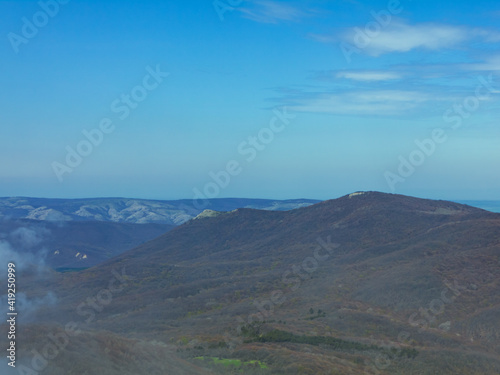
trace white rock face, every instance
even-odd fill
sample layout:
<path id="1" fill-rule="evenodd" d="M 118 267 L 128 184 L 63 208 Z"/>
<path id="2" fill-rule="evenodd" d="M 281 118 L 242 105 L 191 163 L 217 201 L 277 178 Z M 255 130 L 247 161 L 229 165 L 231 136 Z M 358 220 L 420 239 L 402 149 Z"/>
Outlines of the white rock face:
<path id="1" fill-rule="evenodd" d="M 27 219 L 39 220 L 56 221 L 70 221 L 72 220 L 70 216 L 65 215 L 61 212 L 56 210 L 45 207 L 41 207 L 30 211 L 29 215 L 26 216 Z"/>
<path id="2" fill-rule="evenodd" d="M 441 330 L 448 331 L 451 329 L 451 321 L 447 321 L 447 322 L 440 324 L 439 327 Z"/>
<path id="3" fill-rule="evenodd" d="M 196 219 L 200 219 L 212 217 L 216 217 L 222 214 L 225 214 L 222 212 L 220 212 L 212 210 L 207 209 L 194 218 L 196 221 Z"/>
<path id="4" fill-rule="evenodd" d="M 367 194 L 364 192 L 356 192 L 351 194 L 350 193 L 349 198 L 353 198 L 351 197 Z"/>

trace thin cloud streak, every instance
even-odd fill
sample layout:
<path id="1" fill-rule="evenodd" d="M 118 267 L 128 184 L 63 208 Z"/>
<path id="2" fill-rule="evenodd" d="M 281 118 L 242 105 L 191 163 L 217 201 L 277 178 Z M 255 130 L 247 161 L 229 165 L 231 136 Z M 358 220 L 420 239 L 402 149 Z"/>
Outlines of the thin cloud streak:
<path id="1" fill-rule="evenodd" d="M 483 71 L 493 71 L 500 72 L 500 55 L 495 55 L 497 56 L 492 56 L 488 58 L 483 62 L 482 63 L 468 64 L 464 64 L 463 63 L 462 68 L 466 70 Z"/>
<path id="2" fill-rule="evenodd" d="M 249 2 L 250 7 L 246 6 L 243 6 L 237 9 L 242 13 L 244 17 L 253 21 L 261 23 L 265 23 L 276 24 L 283 21 L 298 22 L 309 14 L 300 9 L 288 4 L 275 1 L 260 0 L 258 1 Z"/>
<path id="3" fill-rule="evenodd" d="M 311 94 L 309 98 L 304 98 L 295 102 L 295 105 L 290 105 L 290 109 L 294 111 L 302 112 L 332 114 L 341 115 L 353 115 L 366 116 L 364 115 L 391 116 L 400 115 L 416 108 L 421 104 L 434 99 L 430 96 L 416 91 L 390 90 L 381 90 L 377 91 L 353 92 L 340 94 L 322 93 Z"/>
<path id="4" fill-rule="evenodd" d="M 400 79 L 402 78 L 402 75 L 397 73 L 392 72 L 380 71 L 347 71 L 345 72 L 338 72 L 336 75 L 337 78 L 342 78 L 357 81 L 371 82 L 374 81 L 388 81 Z"/>
<path id="5" fill-rule="evenodd" d="M 408 52 L 415 49 L 421 48 L 431 50 L 437 50 L 455 47 L 469 38 L 469 34 L 465 28 L 445 25 L 429 24 L 423 24 L 411 25 L 400 22 L 393 22 L 386 30 L 382 30 L 377 36 L 370 38 L 367 46 L 365 49 L 368 54 L 375 56 L 393 52 Z M 359 29 L 352 29 L 343 36 L 344 41 L 349 42 L 354 41 Z"/>

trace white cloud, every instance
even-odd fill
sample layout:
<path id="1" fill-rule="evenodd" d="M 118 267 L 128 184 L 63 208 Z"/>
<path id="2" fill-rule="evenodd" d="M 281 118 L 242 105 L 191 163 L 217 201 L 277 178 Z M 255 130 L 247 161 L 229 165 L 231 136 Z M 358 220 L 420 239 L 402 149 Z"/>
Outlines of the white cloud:
<path id="1" fill-rule="evenodd" d="M 400 53 L 407 52 L 417 49 L 424 49 L 433 51 L 447 49 L 453 49 L 461 47 L 465 42 L 476 41 L 487 43 L 495 43 L 500 41 L 500 33 L 494 30 L 489 30 L 481 28 L 470 28 L 459 26 L 431 23 L 409 24 L 399 19 L 393 19 L 386 25 L 381 25 L 372 20 L 365 25 L 351 28 L 339 34 L 329 35 L 309 34 L 310 38 L 322 43 L 340 43 L 341 48 L 351 51 L 362 52 L 374 56 L 396 52 Z"/>
<path id="2" fill-rule="evenodd" d="M 495 55 L 497 56 L 492 56 L 488 58 L 483 62 L 482 63 L 470 64 L 466 64 L 462 65 L 462 67 L 468 70 L 483 71 L 500 71 L 500 55 Z"/>
<path id="3" fill-rule="evenodd" d="M 432 98 L 426 94 L 414 91 L 390 90 L 383 90 L 379 91 L 355 92 L 340 94 L 318 94 L 313 97 L 301 100 L 299 104 L 290 106 L 291 110 L 303 112 L 323 113 L 345 115 L 399 115 L 415 108 L 424 102 L 431 100 Z"/>
<path id="4" fill-rule="evenodd" d="M 386 28 L 377 33 L 367 33 L 360 28 L 355 28 L 346 33 L 343 37 L 344 42 L 353 44 L 356 48 L 363 49 L 369 54 L 376 56 L 387 53 L 394 52 L 407 52 L 419 48 L 433 50 L 437 50 L 445 48 L 452 48 L 467 40 L 471 36 L 465 28 L 453 26 L 432 24 L 425 24 L 409 25 L 405 23 L 395 21 Z"/>
<path id="5" fill-rule="evenodd" d="M 19 313 L 20 317 L 19 319 L 22 319 L 23 323 L 30 322 L 35 322 L 37 317 L 36 314 L 40 309 L 48 306 L 52 306 L 56 305 L 58 301 L 57 296 L 53 292 L 49 291 L 45 296 L 41 297 L 36 297 L 30 298 L 23 292 L 18 292 L 16 295 L 16 309 Z M 5 306 L 5 310 L 7 310 L 8 295 L 1 295 L 0 300 L 1 306 Z"/>
<path id="6" fill-rule="evenodd" d="M 402 75 L 398 73 L 381 71 L 348 71 L 342 72 L 337 73 L 336 78 L 343 78 L 358 81 L 363 81 L 367 82 L 376 81 L 383 81 L 394 80 L 402 78 Z"/>
<path id="7" fill-rule="evenodd" d="M 274 1 L 262 0 L 258 0 L 248 3 L 252 5 L 247 6 L 243 6 L 237 9 L 243 14 L 245 18 L 261 23 L 277 23 L 283 21 L 298 21 L 304 17 L 306 13 L 300 9 L 285 3 Z"/>
<path id="8" fill-rule="evenodd" d="M 28 248 L 32 248 L 40 244 L 44 239 L 44 238 L 50 234 L 50 232 L 48 229 L 41 227 L 25 228 L 27 227 L 19 227 L 9 235 L 15 242 L 23 248 L 27 249 Z"/>

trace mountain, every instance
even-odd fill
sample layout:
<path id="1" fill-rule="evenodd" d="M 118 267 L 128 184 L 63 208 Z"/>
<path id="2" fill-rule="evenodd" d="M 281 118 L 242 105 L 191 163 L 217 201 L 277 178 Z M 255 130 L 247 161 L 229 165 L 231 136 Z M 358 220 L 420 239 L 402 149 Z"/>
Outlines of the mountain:
<path id="1" fill-rule="evenodd" d="M 250 199 L 217 199 L 195 202 L 191 200 L 167 201 L 159 201 L 113 198 L 87 199 L 2 198 L 1 198 L 0 199 L 0 240 L 4 239 L 15 250 L 35 263 L 43 263 L 53 268 L 63 270 L 89 268 L 156 237 L 204 212 L 206 206 L 219 210 L 230 211 L 240 207 L 253 207 L 268 210 L 286 210 L 309 205 L 318 201 L 306 200 L 291 200 L 285 201 Z"/>
<path id="2" fill-rule="evenodd" d="M 23 219 L 0 219 L 0 241 L 13 253 L 17 253 L 16 258 L 22 258 L 36 264 L 43 264 L 55 269 L 89 268 L 103 262 L 165 233 L 175 226 L 164 224 L 141 224 L 83 221 L 58 222 Z"/>
<path id="3" fill-rule="evenodd" d="M 217 211 L 229 211 L 239 208 L 252 208 L 266 210 L 288 210 L 306 206 L 320 202 L 316 200 L 301 199 L 289 200 L 245 199 L 232 198 L 197 200 L 174 200 L 168 201 L 116 198 L 74 199 L 56 199 L 12 197 L 10 198 L 0 198 L 0 218 L 18 218 L 48 221 L 102 221 L 143 224 L 148 223 L 179 225 L 193 218 L 206 209 L 211 209 Z"/>
<path id="4" fill-rule="evenodd" d="M 24 285 L 35 284 L 28 298 L 39 298 L 49 290 L 58 295 L 57 309 L 46 305 L 37 311 L 37 327 L 72 321 L 84 332 L 73 341 L 82 349 L 92 341 L 83 335 L 101 335 L 109 331 L 118 340 L 130 340 L 135 343 L 161 343 L 175 363 L 189 363 L 217 374 L 232 373 L 231 363 L 248 373 L 297 374 L 500 374 L 500 258 L 500 215 L 454 202 L 429 200 L 375 192 L 358 192 L 336 199 L 289 211 L 267 211 L 244 209 L 223 213 L 202 215 L 153 240 L 93 268 L 81 272 L 34 277 L 27 274 L 22 277 Z M 48 367 L 63 368 L 73 352 L 66 349 Z M 104 344 L 96 361 L 109 361 L 109 351 Z M 31 339 L 25 351 L 43 347 L 43 341 Z M 79 363 L 80 373 L 95 371 L 91 363 Z M 101 373 L 117 374 L 128 369 L 115 363 L 115 370 Z M 123 346 L 124 353 L 133 348 L 131 343 Z M 159 367 L 149 373 L 162 373 Z M 178 370 L 172 374 L 189 373 Z"/>

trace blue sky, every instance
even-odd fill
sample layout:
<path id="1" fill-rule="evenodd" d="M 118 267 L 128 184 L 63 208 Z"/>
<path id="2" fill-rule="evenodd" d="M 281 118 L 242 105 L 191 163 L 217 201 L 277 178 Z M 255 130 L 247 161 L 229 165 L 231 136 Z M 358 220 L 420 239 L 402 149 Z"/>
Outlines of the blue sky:
<path id="1" fill-rule="evenodd" d="M 0 196 L 73 197 L 115 196 L 160 199 L 192 198 L 197 194 L 206 197 L 312 198 L 330 199 L 358 190 L 374 190 L 441 199 L 500 199 L 500 127 L 500 3 L 493 1 L 342 1 L 235 1 L 112 1 L 44 0 L 40 1 L 0 1 L 0 98 L 2 103 L 0 149 Z"/>

